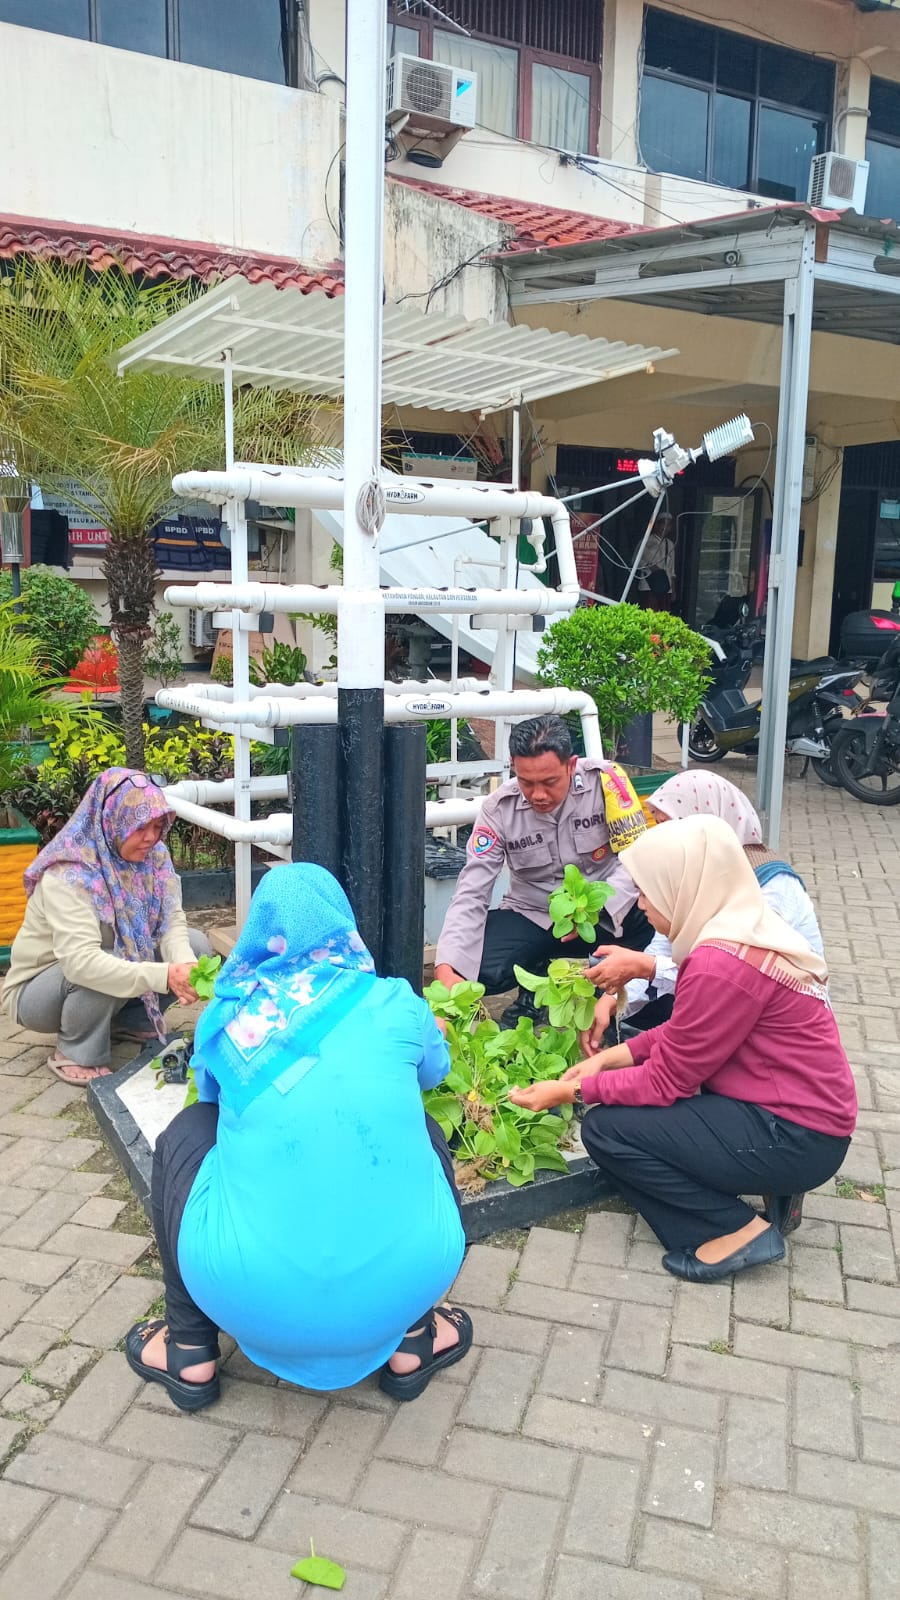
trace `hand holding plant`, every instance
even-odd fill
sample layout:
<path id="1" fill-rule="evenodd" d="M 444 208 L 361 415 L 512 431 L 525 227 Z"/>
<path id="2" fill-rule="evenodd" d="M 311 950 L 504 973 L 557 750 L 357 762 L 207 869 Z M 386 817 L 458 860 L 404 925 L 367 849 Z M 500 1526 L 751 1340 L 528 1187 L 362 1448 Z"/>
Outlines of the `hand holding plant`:
<path id="1" fill-rule="evenodd" d="M 220 955 L 201 955 L 190 971 L 190 983 L 198 999 L 209 1000 L 214 992 L 215 979 L 222 965 L 222 959 Z"/>

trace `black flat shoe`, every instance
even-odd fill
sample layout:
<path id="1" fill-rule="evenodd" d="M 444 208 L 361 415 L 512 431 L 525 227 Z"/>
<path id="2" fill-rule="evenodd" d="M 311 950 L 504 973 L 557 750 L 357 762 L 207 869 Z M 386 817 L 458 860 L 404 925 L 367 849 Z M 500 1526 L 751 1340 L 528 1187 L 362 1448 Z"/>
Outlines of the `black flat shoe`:
<path id="1" fill-rule="evenodd" d="M 217 1343 L 213 1345 L 183 1349 L 167 1338 L 166 1345 L 167 1370 L 162 1370 L 148 1366 L 142 1359 L 143 1348 L 149 1339 L 166 1326 L 163 1318 L 136 1323 L 128 1332 L 125 1343 L 126 1359 L 131 1370 L 147 1382 L 158 1382 L 164 1387 L 175 1405 L 183 1411 L 191 1412 L 204 1408 L 219 1398 L 220 1384 L 218 1371 L 212 1379 L 202 1383 L 185 1381 L 181 1376 L 182 1371 L 188 1367 L 219 1359 L 220 1351 Z"/>
<path id="2" fill-rule="evenodd" d="M 803 1202 L 806 1194 L 802 1193 L 787 1195 L 764 1195 L 764 1214 L 768 1221 L 773 1224 L 784 1237 L 796 1230 L 801 1225 Z"/>
<path id="3" fill-rule="evenodd" d="M 773 1263 L 783 1258 L 785 1251 L 784 1240 L 778 1228 L 772 1225 L 741 1248 L 716 1263 L 708 1263 L 698 1259 L 694 1250 L 669 1251 L 663 1256 L 662 1263 L 665 1269 L 674 1275 L 691 1282 L 704 1283 L 718 1282 L 748 1268 Z"/>
<path id="4" fill-rule="evenodd" d="M 387 1362 L 381 1370 L 378 1383 L 381 1390 L 396 1399 L 404 1401 L 413 1400 L 420 1395 L 437 1372 L 456 1363 L 468 1353 L 473 1341 L 473 1324 L 467 1312 L 461 1308 L 444 1305 L 437 1308 L 438 1312 L 457 1329 L 458 1343 L 435 1354 L 436 1319 L 434 1311 L 426 1319 L 422 1331 L 407 1335 L 398 1347 L 398 1353 L 418 1355 L 421 1366 L 406 1374 L 396 1373 Z"/>

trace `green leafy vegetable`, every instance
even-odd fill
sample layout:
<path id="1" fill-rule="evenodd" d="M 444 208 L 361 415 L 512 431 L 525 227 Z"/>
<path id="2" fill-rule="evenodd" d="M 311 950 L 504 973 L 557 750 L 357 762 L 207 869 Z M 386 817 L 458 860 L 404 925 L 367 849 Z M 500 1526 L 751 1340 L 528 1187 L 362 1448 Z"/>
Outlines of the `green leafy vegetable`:
<path id="1" fill-rule="evenodd" d="M 502 1030 L 483 1010 L 484 986 L 463 981 L 450 990 L 435 981 L 424 993 L 434 1012 L 446 1021 L 451 1068 L 443 1083 L 423 1095 L 425 1110 L 438 1121 L 454 1150 L 460 1183 L 472 1189 L 500 1176 L 514 1186 L 530 1183 L 538 1170 L 568 1170 L 561 1146 L 569 1140 L 572 1107 L 561 1106 L 557 1113 L 535 1113 L 509 1103 L 508 1090 L 557 1077 L 581 1055 L 574 1025 L 549 1026 L 536 1035 L 531 1019 L 521 1018 L 515 1030 Z M 526 974 L 534 985 L 545 981 Z"/>
<path id="2" fill-rule="evenodd" d="M 589 1027 L 593 1019 L 596 997 L 594 985 L 584 975 L 583 962 L 559 959 L 550 963 L 546 976 L 530 974 L 518 966 L 513 967 L 519 986 L 533 993 L 536 1007 L 548 1009 L 551 1028 L 570 1028 L 579 1032 Z"/>
<path id="3" fill-rule="evenodd" d="M 343 1589 L 346 1578 L 346 1572 L 340 1565 L 326 1558 L 316 1556 L 312 1538 L 310 1540 L 311 1555 L 295 1564 L 291 1571 L 293 1577 L 311 1584 L 335 1590 Z"/>
<path id="4" fill-rule="evenodd" d="M 570 864 L 565 867 L 562 886 L 552 892 L 549 898 L 549 911 L 553 921 L 553 934 L 558 940 L 573 933 L 586 942 L 592 942 L 596 934 L 596 925 L 603 907 L 615 892 L 608 882 L 592 882 L 585 879 L 576 865 Z"/>
<path id="5" fill-rule="evenodd" d="M 187 1091 L 184 1102 L 183 1109 L 198 1102 L 198 1091 L 194 1071 L 190 1065 L 187 1069 Z"/>
<path id="6" fill-rule="evenodd" d="M 215 979 L 222 965 L 222 959 L 220 955 L 208 956 L 204 955 L 199 957 L 189 976 L 189 981 L 200 999 L 208 1000 L 213 996 Z"/>

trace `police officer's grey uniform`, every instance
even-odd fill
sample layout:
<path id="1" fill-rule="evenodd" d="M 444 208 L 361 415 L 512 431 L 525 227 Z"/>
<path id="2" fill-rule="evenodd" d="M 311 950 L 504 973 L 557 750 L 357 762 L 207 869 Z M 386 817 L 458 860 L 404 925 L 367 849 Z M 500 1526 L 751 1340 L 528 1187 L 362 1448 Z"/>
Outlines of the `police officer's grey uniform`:
<path id="1" fill-rule="evenodd" d="M 562 884 L 564 866 L 574 862 L 587 880 L 607 880 L 616 891 L 604 909 L 596 943 L 620 943 L 643 950 L 653 933 L 636 904 L 638 889 L 610 847 L 601 777 L 606 765 L 593 757 L 577 761 L 566 799 L 554 813 L 538 814 L 523 796 L 515 779 L 508 781 L 484 802 L 467 847 L 467 858 L 445 920 L 436 951 L 436 965 L 447 964 L 464 978 L 481 980 L 489 993 L 500 993 L 514 985 L 513 963 L 541 972 L 555 955 L 582 955 L 591 948 L 578 940 L 561 943 L 552 937 L 548 895 Z M 510 884 L 498 910 L 489 910 L 495 881 L 505 862 L 509 864 Z"/>

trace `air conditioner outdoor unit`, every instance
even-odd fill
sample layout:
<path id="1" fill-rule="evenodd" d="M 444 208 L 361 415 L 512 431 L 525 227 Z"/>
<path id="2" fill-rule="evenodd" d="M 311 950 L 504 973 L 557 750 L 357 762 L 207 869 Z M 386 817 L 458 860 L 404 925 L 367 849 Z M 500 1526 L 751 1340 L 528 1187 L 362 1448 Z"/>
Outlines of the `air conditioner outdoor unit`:
<path id="1" fill-rule="evenodd" d="M 814 157 L 811 164 L 808 203 L 813 206 L 836 210 L 852 209 L 859 214 L 864 213 L 869 166 L 867 161 L 855 160 L 834 152 L 827 152 Z"/>
<path id="2" fill-rule="evenodd" d="M 190 642 L 193 647 L 199 649 L 214 648 L 217 636 L 217 630 L 214 626 L 211 613 L 191 608 L 189 612 L 189 626 Z"/>
<path id="3" fill-rule="evenodd" d="M 437 62 L 399 53 L 389 62 L 387 74 L 387 117 L 408 117 L 405 132 L 441 134 L 460 129 L 472 129 L 475 125 L 477 94 L 477 74 Z"/>

